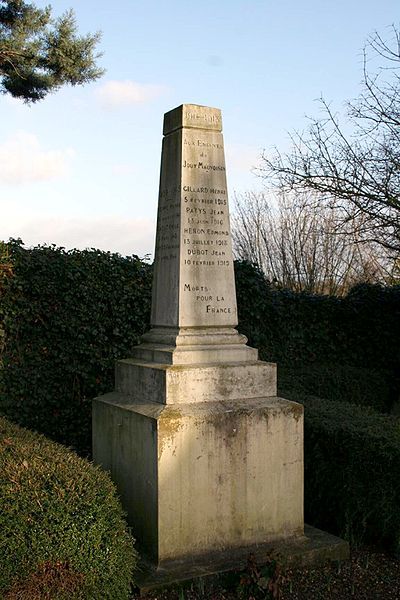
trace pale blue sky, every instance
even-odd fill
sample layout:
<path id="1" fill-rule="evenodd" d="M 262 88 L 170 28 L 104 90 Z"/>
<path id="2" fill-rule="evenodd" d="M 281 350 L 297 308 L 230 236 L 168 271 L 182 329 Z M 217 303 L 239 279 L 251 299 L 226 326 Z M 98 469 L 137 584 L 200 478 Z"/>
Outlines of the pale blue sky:
<path id="1" fill-rule="evenodd" d="M 108 71 L 99 82 L 84 87 L 65 88 L 30 108 L 5 96 L 0 97 L 0 238 L 22 237 L 26 243 L 54 243 L 68 247 L 98 247 L 127 254 L 153 253 L 163 113 L 185 102 L 222 108 L 229 191 L 232 201 L 233 193 L 260 188 L 262 182 L 251 173 L 251 166 L 257 166 L 261 149 L 288 148 L 288 131 L 306 128 L 306 116 L 318 114 L 317 98 L 322 94 L 340 111 L 345 100 L 357 95 L 362 73 L 361 51 L 367 37 L 375 30 L 390 35 L 390 25 L 400 21 L 399 0 L 324 0 L 238 1 L 130 1 L 58 0 L 51 3 L 56 16 L 70 7 L 74 9 L 81 33 L 100 29 L 103 33 L 100 49 L 104 54 L 99 63 Z"/>

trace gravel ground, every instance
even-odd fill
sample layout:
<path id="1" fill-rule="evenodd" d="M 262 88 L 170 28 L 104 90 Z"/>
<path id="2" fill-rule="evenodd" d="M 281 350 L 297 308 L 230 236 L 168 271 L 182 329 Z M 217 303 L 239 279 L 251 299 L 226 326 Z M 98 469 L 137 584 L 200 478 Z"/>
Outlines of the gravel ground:
<path id="1" fill-rule="evenodd" d="M 151 593 L 141 597 L 148 600 L 231 600 L 240 598 L 248 600 L 257 600 L 263 598 L 277 598 L 281 600 L 347 600 L 400 600 L 400 560 L 371 549 L 353 550 L 351 560 L 339 564 L 333 563 L 318 568 L 287 571 L 279 575 L 274 597 L 263 589 L 267 584 L 267 580 L 262 578 L 262 573 L 252 567 L 243 574 L 233 574 L 222 577 L 220 581 L 205 582 L 200 580 L 188 585 Z M 133 594 L 133 599 L 139 598 L 139 594 Z"/>

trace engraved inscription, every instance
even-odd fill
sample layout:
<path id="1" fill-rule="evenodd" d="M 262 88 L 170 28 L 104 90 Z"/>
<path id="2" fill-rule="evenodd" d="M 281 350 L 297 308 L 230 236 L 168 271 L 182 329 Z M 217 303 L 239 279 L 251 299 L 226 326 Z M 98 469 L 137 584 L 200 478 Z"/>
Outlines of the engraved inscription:
<path id="1" fill-rule="evenodd" d="M 224 171 L 226 170 L 224 166 L 220 165 L 204 164 L 201 160 L 196 163 L 188 162 L 185 160 L 183 164 L 183 168 L 196 169 L 202 169 L 208 171 L 212 170 L 213 171 Z"/>
<path id="2" fill-rule="evenodd" d="M 236 307 L 226 174 L 220 111 L 194 105 L 184 105 L 165 118 L 158 214 L 155 259 L 155 275 L 154 294 L 158 301 L 153 303 L 152 324 L 157 326 L 202 327 L 233 327 L 237 324 Z"/>
<path id="3" fill-rule="evenodd" d="M 184 115 L 185 120 L 189 125 L 208 124 L 220 125 L 221 121 L 221 117 L 215 113 L 199 112 L 191 110 L 185 110 Z"/>
<path id="4" fill-rule="evenodd" d="M 157 225 L 156 254 L 157 259 L 164 263 L 178 258 L 180 243 L 180 199 L 180 189 L 173 188 L 171 189 L 166 188 L 160 190 Z"/>
<path id="5" fill-rule="evenodd" d="M 183 137 L 182 178 L 182 203 L 181 228 L 184 274 L 182 285 L 184 294 L 189 296 L 196 307 L 205 315 L 236 315 L 236 306 L 231 292 L 225 299 L 226 292 L 223 288 L 224 284 L 231 277 L 232 267 L 232 254 L 230 241 L 229 217 L 225 173 L 225 164 L 222 139 L 221 134 L 212 134 L 201 136 L 197 133 L 190 136 L 187 132 Z M 195 279 L 191 279 L 192 272 Z"/>

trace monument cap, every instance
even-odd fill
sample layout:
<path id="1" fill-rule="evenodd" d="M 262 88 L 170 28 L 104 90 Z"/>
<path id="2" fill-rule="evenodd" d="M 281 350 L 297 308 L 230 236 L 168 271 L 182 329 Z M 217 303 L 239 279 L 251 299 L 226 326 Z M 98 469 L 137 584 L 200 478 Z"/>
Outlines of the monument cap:
<path id="1" fill-rule="evenodd" d="M 182 105 L 166 113 L 164 117 L 163 134 L 166 135 L 176 130 L 183 128 L 189 128 L 202 129 L 220 132 L 222 131 L 222 118 L 220 109 L 192 104 L 182 104 Z"/>

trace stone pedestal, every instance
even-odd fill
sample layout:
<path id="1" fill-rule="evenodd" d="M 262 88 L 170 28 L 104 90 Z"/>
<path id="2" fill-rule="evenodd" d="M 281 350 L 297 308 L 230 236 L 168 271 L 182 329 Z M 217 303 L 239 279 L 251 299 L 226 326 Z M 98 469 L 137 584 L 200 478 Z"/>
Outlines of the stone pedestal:
<path id="1" fill-rule="evenodd" d="M 194 105 L 184 105 L 165 115 L 154 273 L 151 328 L 129 358 L 117 362 L 115 391 L 95 400 L 93 407 L 93 453 L 95 461 L 109 471 L 116 484 L 140 551 L 152 562 L 156 580 L 161 571 L 177 578 L 176 564 L 181 572 L 192 573 L 212 559 L 220 571 L 272 544 L 301 544 L 304 537 L 303 506 L 303 406 L 276 396 L 276 365 L 259 361 L 257 350 L 246 345 L 247 339 L 236 331 L 237 312 L 220 110 Z"/>
<path id="2" fill-rule="evenodd" d="M 95 403 L 94 426 L 97 433 L 94 448 L 96 460 L 110 472 L 117 486 L 134 533 L 146 555 L 158 566 L 174 560 L 190 563 L 206 554 L 241 549 L 245 556 L 256 545 L 303 535 L 303 519 L 302 406 L 276 397 L 228 401 L 223 400 L 171 405 L 135 402 L 120 393 L 110 393 Z"/>

